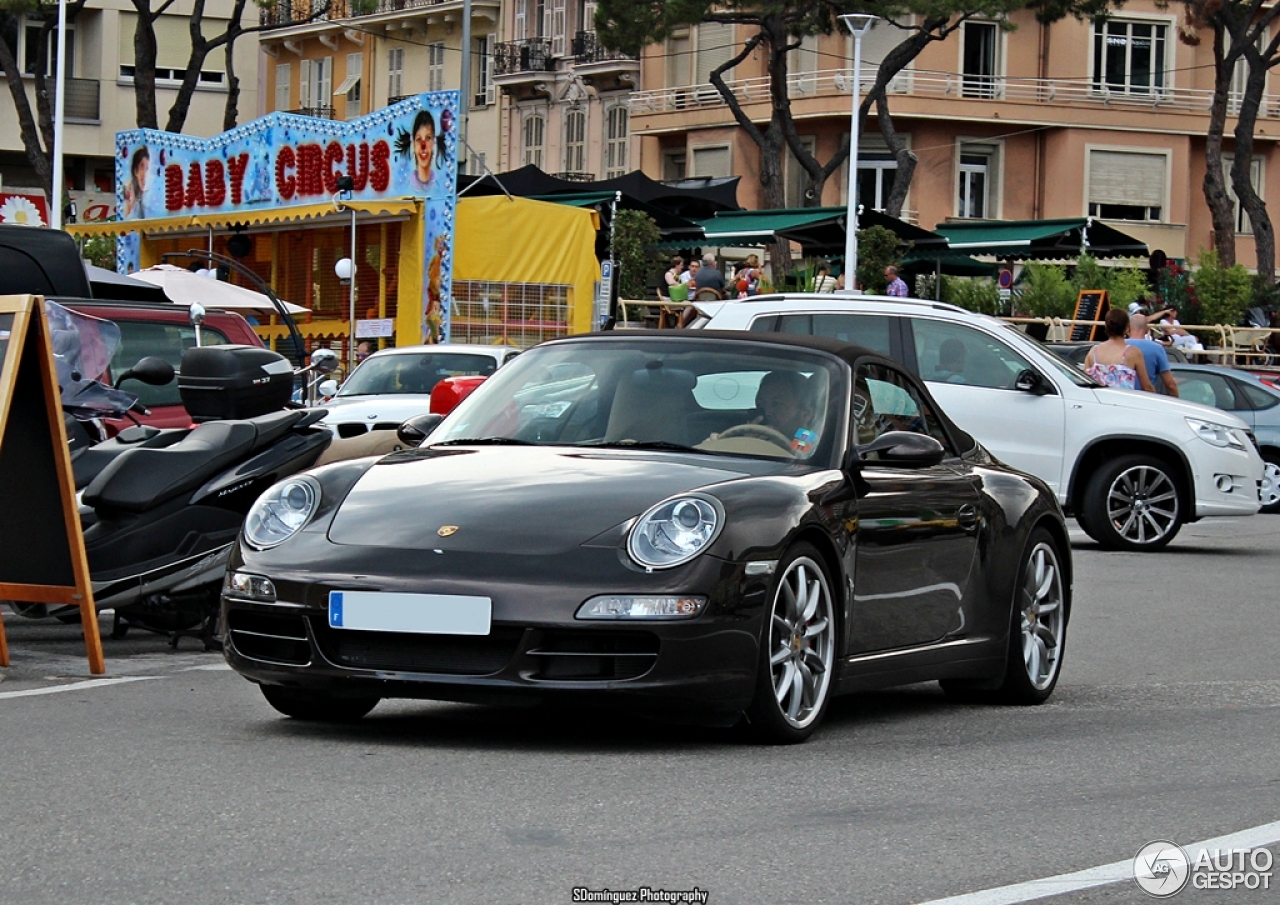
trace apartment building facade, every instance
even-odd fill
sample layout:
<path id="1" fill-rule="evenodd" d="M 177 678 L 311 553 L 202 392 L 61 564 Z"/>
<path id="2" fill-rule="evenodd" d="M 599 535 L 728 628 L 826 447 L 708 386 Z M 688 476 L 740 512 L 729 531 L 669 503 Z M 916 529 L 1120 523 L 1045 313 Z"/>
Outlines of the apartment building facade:
<path id="1" fill-rule="evenodd" d="M 1031 219 L 1091 216 L 1112 224 L 1173 257 L 1193 259 L 1212 244 L 1212 225 L 1202 192 L 1208 112 L 1213 86 L 1212 35 L 1189 28 L 1172 7 L 1136 0 L 1105 22 L 1067 20 L 1043 27 L 1028 12 L 1011 16 L 1012 31 L 997 22 L 969 21 L 945 41 L 933 44 L 890 84 L 889 105 L 897 129 L 918 160 L 903 215 L 929 229 L 950 219 Z M 702 22 L 644 50 L 640 88 L 632 95 L 630 123 L 643 171 L 658 179 L 742 174 L 738 200 L 747 208 L 763 207 L 758 151 L 709 81 L 709 72 L 734 55 L 747 35 L 743 28 Z M 790 57 L 789 97 L 802 139 L 825 162 L 849 136 L 854 41 L 842 28 L 838 34 L 807 39 Z M 867 118 L 859 144 L 858 193 L 862 206 L 883 209 L 897 169 L 873 115 Z M 1274 211 L 1280 200 L 1280 98 L 1267 96 L 1258 121 L 1252 165 L 1254 183 Z M 744 61 L 724 76 L 747 113 L 757 122 L 768 122 L 768 77 L 762 54 Z M 862 38 L 862 90 L 873 82 L 878 65 L 904 32 L 880 21 Z M 784 165 L 786 206 L 803 206 L 807 180 L 790 151 Z M 1237 212 L 1237 258 L 1248 267 L 1256 263 L 1248 218 Z M 848 177 L 845 167 L 826 182 L 821 204 L 846 205 Z"/>
<path id="2" fill-rule="evenodd" d="M 503 146 L 499 169 L 515 169 L 529 164 L 573 182 L 613 178 L 637 168 L 639 159 L 631 139 L 630 98 L 640 79 L 640 60 L 602 46 L 593 28 L 596 4 L 588 0 L 506 0 L 503 12 L 503 35 L 495 57 L 494 82 L 507 99 L 503 116 Z"/>
<path id="3" fill-rule="evenodd" d="M 115 134 L 137 125 L 134 85 L 134 37 L 138 14 L 127 0 L 91 0 L 69 27 L 66 38 L 65 157 L 66 184 L 83 220 L 106 220 L 115 213 Z M 191 0 L 180 0 L 156 21 L 157 57 L 157 114 L 163 127 L 189 63 Z M 184 128 L 185 133 L 207 137 L 222 131 L 228 84 L 225 54 L 220 48 L 205 59 Z M 0 179 L 4 188 L 37 191 L 38 181 L 26 158 L 12 96 L 6 91 L 0 103 Z M 240 85 L 238 104 L 242 119 L 251 119 L 258 111 L 258 41 L 246 36 L 235 44 L 233 66 Z M 34 71 L 40 24 L 33 18 L 12 21 L 6 39 L 15 50 L 33 113 L 36 109 Z M 230 0 L 208 0 L 205 6 L 203 33 L 211 37 L 224 32 L 234 7 Z M 56 34 L 49 34 L 48 90 L 53 91 Z M 257 10 L 245 15 L 244 26 L 257 24 Z"/>
<path id="4" fill-rule="evenodd" d="M 462 100 L 466 114 L 466 139 L 472 150 L 458 149 L 462 172 L 483 173 L 483 164 L 492 167 L 499 148 L 498 94 L 493 83 L 493 63 L 501 10 L 501 0 L 333 0 L 327 4 L 322 0 L 283 0 L 261 10 L 262 21 L 275 27 L 262 34 L 263 65 L 262 112 L 292 112 L 329 119 L 353 119 L 419 93 L 462 88 L 462 66 L 468 65 L 468 98 Z M 464 54 L 462 19 L 465 7 L 471 10 L 470 54 Z"/>

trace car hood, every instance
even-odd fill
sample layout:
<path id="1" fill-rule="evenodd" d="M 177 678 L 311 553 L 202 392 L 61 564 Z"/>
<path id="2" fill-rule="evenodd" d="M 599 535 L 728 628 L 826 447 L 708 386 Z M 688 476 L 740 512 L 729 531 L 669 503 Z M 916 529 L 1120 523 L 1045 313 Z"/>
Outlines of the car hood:
<path id="1" fill-rule="evenodd" d="M 1147 392 L 1112 388 L 1094 388 L 1093 392 L 1098 401 L 1103 404 L 1141 411 L 1153 411 L 1162 414 L 1175 413 L 1232 427 L 1245 429 L 1249 426 L 1237 416 L 1223 410 L 1165 395 Z"/>
<path id="2" fill-rule="evenodd" d="M 335 397 L 322 404 L 329 412 L 322 424 L 361 422 L 373 423 L 384 422 L 400 423 L 409 418 L 430 411 L 430 394 L 397 394 L 387 395 L 353 396 L 348 399 Z"/>
<path id="3" fill-rule="evenodd" d="M 786 467 L 759 460 L 730 460 L 661 452 L 522 447 L 422 449 L 390 456 L 369 469 L 346 496 L 329 529 L 329 539 L 335 544 L 545 556 L 570 551 L 640 514 L 654 504 L 674 494 L 766 471 L 774 474 Z M 598 542 L 613 545 L 617 536 Z"/>

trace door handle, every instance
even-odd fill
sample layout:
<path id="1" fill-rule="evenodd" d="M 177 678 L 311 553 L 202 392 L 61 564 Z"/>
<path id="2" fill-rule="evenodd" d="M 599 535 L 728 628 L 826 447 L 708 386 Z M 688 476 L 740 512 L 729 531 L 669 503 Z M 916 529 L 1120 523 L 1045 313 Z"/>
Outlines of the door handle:
<path id="1" fill-rule="evenodd" d="M 958 509 L 956 516 L 957 523 L 967 531 L 975 529 L 978 524 L 978 514 L 976 506 L 972 504 L 965 504 Z"/>

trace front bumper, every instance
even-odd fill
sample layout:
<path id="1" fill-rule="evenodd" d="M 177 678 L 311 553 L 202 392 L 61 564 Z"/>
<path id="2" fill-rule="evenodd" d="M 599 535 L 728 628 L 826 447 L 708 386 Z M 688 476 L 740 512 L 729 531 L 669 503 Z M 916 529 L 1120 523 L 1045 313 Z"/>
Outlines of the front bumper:
<path id="1" fill-rule="evenodd" d="M 394 578 L 311 573 L 290 578 L 247 562 L 242 569 L 273 578 L 279 600 L 272 604 L 223 595 L 220 625 L 226 659 L 233 669 L 252 681 L 346 695 L 502 703 L 516 697 L 572 696 L 626 699 L 633 704 L 695 713 L 745 710 L 754 694 L 767 578 L 745 576 L 741 566 L 705 557 L 675 574 L 634 572 L 636 588 L 586 587 L 531 579 L 477 582 L 420 575 Z M 493 599 L 493 625 L 488 636 L 433 635 L 342 630 L 328 626 L 328 591 L 354 589 L 479 594 Z M 708 607 L 689 621 L 579 620 L 573 617 L 580 603 L 600 593 L 674 593 L 709 595 Z M 593 551 L 599 559 L 612 559 L 616 579 L 617 551 Z"/>
<path id="2" fill-rule="evenodd" d="M 1245 451 L 1215 447 L 1197 439 L 1187 446 L 1188 458 L 1193 470 L 1195 504 L 1194 515 L 1196 519 L 1211 516 L 1243 516 L 1256 514 L 1261 506 L 1259 496 L 1265 464 L 1252 444 Z"/>

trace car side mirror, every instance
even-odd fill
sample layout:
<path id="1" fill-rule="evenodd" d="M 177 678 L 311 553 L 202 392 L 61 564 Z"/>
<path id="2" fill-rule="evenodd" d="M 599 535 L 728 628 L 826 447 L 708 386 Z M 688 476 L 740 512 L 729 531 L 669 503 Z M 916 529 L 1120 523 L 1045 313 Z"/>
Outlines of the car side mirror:
<path id="1" fill-rule="evenodd" d="M 442 415 L 435 413 L 429 413 L 411 417 L 401 424 L 397 430 L 397 436 L 407 447 L 417 447 L 423 442 L 443 419 Z"/>
<path id="2" fill-rule="evenodd" d="M 320 395 L 327 398 L 332 397 L 338 392 L 339 386 L 338 382 L 333 379 L 326 379 L 318 384 L 317 388 Z"/>
<path id="3" fill-rule="evenodd" d="M 871 461 L 903 467 L 931 467 L 940 463 L 945 456 L 945 449 L 940 442 L 931 436 L 910 431 L 888 431 L 869 443 L 856 449 L 857 459 L 861 466 Z"/>
<path id="4" fill-rule="evenodd" d="M 175 369 L 169 361 L 156 356 L 146 356 L 141 359 L 131 368 L 125 371 L 115 382 L 115 386 L 119 387 L 125 380 L 135 379 L 152 386 L 164 386 L 173 381 L 175 374 Z"/>
<path id="5" fill-rule="evenodd" d="M 1014 384 L 1015 389 L 1037 395 L 1044 395 L 1049 392 L 1049 388 L 1044 379 L 1038 372 L 1028 368 L 1021 371 L 1017 374 Z"/>

